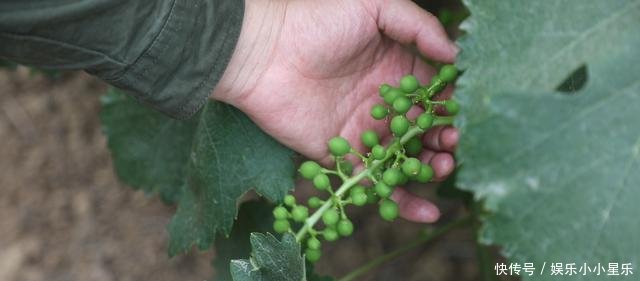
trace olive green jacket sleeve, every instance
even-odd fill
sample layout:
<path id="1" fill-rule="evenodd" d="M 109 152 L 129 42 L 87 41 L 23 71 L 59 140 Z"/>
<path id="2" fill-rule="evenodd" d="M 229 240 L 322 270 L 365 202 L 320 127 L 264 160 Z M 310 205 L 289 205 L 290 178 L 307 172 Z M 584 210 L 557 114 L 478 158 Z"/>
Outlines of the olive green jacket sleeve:
<path id="1" fill-rule="evenodd" d="M 223 73 L 231 56 L 240 33 L 244 11 L 244 0 L 1 0 L 0 5 L 0 57 L 24 64 L 53 69 L 82 69 L 130 93 L 140 101 L 176 118 L 187 118 L 199 109 L 205 102 Z"/>

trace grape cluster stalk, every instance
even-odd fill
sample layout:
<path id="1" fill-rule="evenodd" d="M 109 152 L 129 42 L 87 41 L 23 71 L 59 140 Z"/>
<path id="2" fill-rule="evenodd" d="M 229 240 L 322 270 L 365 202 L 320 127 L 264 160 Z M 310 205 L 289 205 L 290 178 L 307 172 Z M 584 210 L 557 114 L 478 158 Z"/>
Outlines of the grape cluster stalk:
<path id="1" fill-rule="evenodd" d="M 344 208 L 349 205 L 362 206 L 368 204 L 377 204 L 380 216 L 387 221 L 394 221 L 399 216 L 399 206 L 390 198 L 396 186 L 404 185 L 410 181 L 425 183 L 429 182 L 434 174 L 432 167 L 416 158 L 422 151 L 422 135 L 433 126 L 452 124 L 454 115 L 461 109 L 456 100 L 434 100 L 435 95 L 443 90 L 447 84 L 455 80 L 459 71 L 452 65 L 444 65 L 428 85 L 421 85 L 415 76 L 407 75 L 401 78 L 398 88 L 384 83 L 379 88 L 379 92 L 385 104 L 376 104 L 371 109 L 371 117 L 377 120 L 389 120 L 389 128 L 394 138 L 385 146 L 380 143 L 379 135 L 374 130 L 366 130 L 361 135 L 361 142 L 370 150 L 364 154 L 355 150 L 345 138 L 338 136 L 329 140 L 328 149 L 334 159 L 335 169 L 324 168 L 314 161 L 307 161 L 301 164 L 298 171 L 303 178 L 311 181 L 316 189 L 328 193 L 324 199 L 315 196 L 308 199 L 307 206 L 298 203 L 293 195 L 285 196 L 283 203 L 273 209 L 274 220 L 273 227 L 276 232 L 283 233 L 292 231 L 292 225 L 300 226 L 296 234 L 296 240 L 306 245 L 305 256 L 308 261 L 315 262 L 321 257 L 321 240 L 332 241 L 351 235 L 355 229 Z M 364 169 L 353 176 L 353 164 L 344 158 L 350 154 L 354 155 L 363 162 Z M 421 105 L 425 111 L 413 119 L 408 118 L 407 114 L 414 105 Z M 337 177 L 342 183 L 336 188 L 332 186 L 330 177 Z M 446 109 L 447 115 L 436 115 L 437 106 Z M 322 221 L 322 229 L 316 226 Z M 311 216 L 309 209 L 315 209 Z"/>

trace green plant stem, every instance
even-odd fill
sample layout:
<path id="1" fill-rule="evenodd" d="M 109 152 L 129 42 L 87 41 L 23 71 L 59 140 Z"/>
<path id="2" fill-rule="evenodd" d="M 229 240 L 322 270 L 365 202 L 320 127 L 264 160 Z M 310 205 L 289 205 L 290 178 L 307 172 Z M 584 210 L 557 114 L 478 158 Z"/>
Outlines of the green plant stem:
<path id="1" fill-rule="evenodd" d="M 338 206 L 340 211 L 340 215 L 341 219 L 345 219 L 347 218 L 346 213 L 344 209 L 344 207 L 343 200 L 340 198 L 339 197 L 336 203 Z"/>
<path id="2" fill-rule="evenodd" d="M 446 83 L 441 81 L 437 81 L 439 82 L 432 84 L 428 87 L 426 91 L 428 94 L 427 99 L 430 99 L 437 93 L 441 91 L 436 91 L 436 88 L 441 87 L 444 89 L 444 86 L 439 86 L 443 83 L 446 87 Z"/>
<path id="3" fill-rule="evenodd" d="M 454 123 L 455 117 L 456 116 L 439 116 L 435 118 L 432 126 L 447 125 L 451 125 Z"/>
<path id="4" fill-rule="evenodd" d="M 343 158 L 342 157 L 340 158 L 336 158 L 336 169 L 339 177 L 344 181 L 347 177 L 343 171 L 342 170 L 341 166 L 341 162 Z"/>
<path id="5" fill-rule="evenodd" d="M 323 168 L 322 167 L 321 172 L 327 174 L 331 174 L 339 176 L 341 175 L 336 171 Z"/>
<path id="6" fill-rule="evenodd" d="M 400 141 L 392 144 L 388 147 L 386 156 L 381 160 L 376 160 L 372 162 L 371 166 L 361 172 L 357 175 L 350 178 L 346 178 L 338 189 L 334 194 L 338 199 L 342 199 L 342 197 L 350 188 L 358 183 L 365 178 L 370 176 L 372 171 L 385 163 L 390 157 L 394 156 L 396 151 L 401 148 L 399 147 L 408 141 L 413 137 L 425 131 L 416 126 L 414 126 L 407 131 L 404 136 L 401 137 Z M 304 224 L 300 230 L 296 234 L 296 239 L 299 243 L 303 239 L 305 234 L 318 222 L 324 213 L 326 211 L 331 207 L 333 203 L 331 200 L 327 200 L 324 204 L 313 213 L 310 217 L 306 219 Z M 340 169 L 338 169 L 339 173 Z"/>
<path id="7" fill-rule="evenodd" d="M 429 103 L 423 102 L 423 105 L 425 109 L 425 113 L 426 112 L 430 114 L 432 114 L 433 113 L 434 105 Z"/>
<path id="8" fill-rule="evenodd" d="M 363 162 L 367 160 L 367 157 L 366 157 L 362 154 L 354 149 L 351 149 L 351 152 L 360 158 Z"/>
<path id="9" fill-rule="evenodd" d="M 378 179 L 375 178 L 375 176 L 369 174 L 368 179 L 369 177 L 369 181 L 370 179 L 372 183 L 376 184 L 378 183 Z"/>
<path id="10" fill-rule="evenodd" d="M 468 216 L 454 221 L 442 227 L 430 232 L 422 234 L 417 238 L 393 251 L 378 257 L 361 266 L 338 280 L 339 281 L 351 281 L 372 269 L 384 263 L 394 259 L 406 253 L 423 244 L 431 241 L 440 237 L 453 229 L 466 224 L 472 221 L 472 216 Z"/>

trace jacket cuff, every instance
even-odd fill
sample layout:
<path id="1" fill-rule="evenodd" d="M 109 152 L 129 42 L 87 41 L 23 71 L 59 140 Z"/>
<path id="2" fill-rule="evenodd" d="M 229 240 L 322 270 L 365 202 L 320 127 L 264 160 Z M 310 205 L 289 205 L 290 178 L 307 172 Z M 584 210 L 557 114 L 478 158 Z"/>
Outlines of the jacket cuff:
<path id="1" fill-rule="evenodd" d="M 232 55 L 240 33 L 244 12 L 244 0 L 175 0 L 158 35 L 144 52 L 116 81 L 108 81 L 123 89 L 137 93 L 135 96 L 137 100 L 175 118 L 185 119 L 190 117 L 204 105 L 221 77 Z"/>

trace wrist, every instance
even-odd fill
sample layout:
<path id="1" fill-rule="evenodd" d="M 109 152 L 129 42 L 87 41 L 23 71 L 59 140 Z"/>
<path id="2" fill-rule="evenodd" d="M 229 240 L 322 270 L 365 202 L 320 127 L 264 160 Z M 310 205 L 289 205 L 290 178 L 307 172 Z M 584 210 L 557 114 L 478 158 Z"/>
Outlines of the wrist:
<path id="1" fill-rule="evenodd" d="M 210 98 L 222 101 L 236 106 L 247 94 L 251 92 L 270 64 L 280 33 L 284 19 L 287 1 L 277 0 L 245 0 L 245 9 L 241 32 L 236 46 L 223 75 L 211 94 Z"/>

